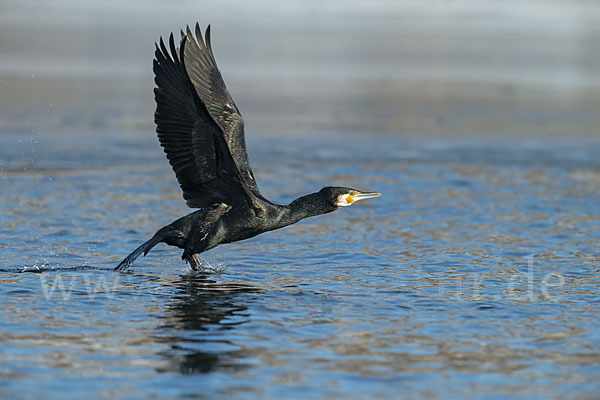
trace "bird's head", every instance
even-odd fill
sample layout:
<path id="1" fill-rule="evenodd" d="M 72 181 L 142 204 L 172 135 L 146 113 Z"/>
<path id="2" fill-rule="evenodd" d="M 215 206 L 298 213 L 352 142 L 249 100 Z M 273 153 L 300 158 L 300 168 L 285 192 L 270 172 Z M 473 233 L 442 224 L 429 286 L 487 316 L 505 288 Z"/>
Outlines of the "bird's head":
<path id="1" fill-rule="evenodd" d="M 349 206 L 359 200 L 382 196 L 377 192 L 362 192 L 355 189 L 344 187 L 324 187 L 318 192 L 303 196 L 295 200 L 289 204 L 290 215 L 288 219 L 282 219 L 281 226 L 285 226 L 291 224 L 308 217 L 329 213 L 343 207 Z"/>
<path id="2" fill-rule="evenodd" d="M 323 197 L 328 200 L 331 205 L 336 209 L 343 207 L 349 206 L 357 201 L 381 196 L 381 193 L 377 192 L 362 192 L 355 189 L 344 187 L 325 187 L 319 192 Z"/>

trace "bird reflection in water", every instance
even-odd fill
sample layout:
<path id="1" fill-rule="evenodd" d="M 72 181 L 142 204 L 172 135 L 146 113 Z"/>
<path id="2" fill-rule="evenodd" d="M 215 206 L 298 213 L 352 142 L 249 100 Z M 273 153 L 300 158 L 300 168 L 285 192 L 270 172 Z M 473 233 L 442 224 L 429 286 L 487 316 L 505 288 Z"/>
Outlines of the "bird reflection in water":
<path id="1" fill-rule="evenodd" d="M 236 327 L 249 321 L 246 304 L 251 303 L 253 295 L 262 292 L 257 287 L 233 283 L 220 283 L 201 274 L 186 274 L 174 283 L 176 291 L 166 311 L 164 324 L 160 326 L 160 338 L 157 339 L 168 344 L 170 349 L 160 354 L 168 360 L 167 367 L 163 366 L 161 372 L 177 372 L 186 374 L 207 373 L 217 370 L 241 370 L 249 367 L 242 360 L 249 357 L 240 347 L 230 339 L 230 334 Z"/>

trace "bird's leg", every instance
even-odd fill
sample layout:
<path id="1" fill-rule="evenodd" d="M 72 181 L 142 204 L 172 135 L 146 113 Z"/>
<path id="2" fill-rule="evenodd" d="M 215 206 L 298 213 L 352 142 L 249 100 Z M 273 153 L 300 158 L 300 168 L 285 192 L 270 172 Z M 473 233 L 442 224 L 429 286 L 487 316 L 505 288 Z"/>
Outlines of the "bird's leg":
<path id="1" fill-rule="evenodd" d="M 194 254 L 190 256 L 186 259 L 186 260 L 194 271 L 198 271 L 202 269 L 202 262 L 201 262 L 199 254 Z"/>

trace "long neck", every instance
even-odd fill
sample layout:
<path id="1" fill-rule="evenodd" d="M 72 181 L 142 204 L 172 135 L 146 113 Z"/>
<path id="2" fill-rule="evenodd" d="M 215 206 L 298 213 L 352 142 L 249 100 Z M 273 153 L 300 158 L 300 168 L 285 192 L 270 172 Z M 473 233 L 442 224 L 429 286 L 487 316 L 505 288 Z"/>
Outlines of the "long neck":
<path id="1" fill-rule="evenodd" d="M 305 218 L 323 214 L 324 214 L 334 210 L 326 206 L 322 197 L 319 193 L 313 193 L 298 198 L 286 206 L 283 206 L 284 210 L 278 222 L 278 228 L 286 226 L 297 222 Z"/>

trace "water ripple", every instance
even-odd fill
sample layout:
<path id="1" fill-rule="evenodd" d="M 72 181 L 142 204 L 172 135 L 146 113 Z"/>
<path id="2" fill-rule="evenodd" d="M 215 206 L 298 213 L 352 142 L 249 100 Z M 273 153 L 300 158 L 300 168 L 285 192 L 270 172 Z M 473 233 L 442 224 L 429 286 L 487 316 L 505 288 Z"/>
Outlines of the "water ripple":
<path id="1" fill-rule="evenodd" d="M 351 139 L 332 150 L 311 151 L 309 143 L 259 157 L 255 169 L 264 194 L 282 202 L 330 183 L 382 191 L 379 199 L 242 242 L 216 248 L 204 255 L 206 270 L 192 273 L 175 249 L 160 245 L 126 273 L 115 273 L 111 268 L 159 227 L 186 213 L 176 182 L 161 158 L 144 164 L 108 165 L 92 170 L 66 169 L 4 172 L 0 240 L 0 322 L 0 383 L 10 393 L 34 394 L 42 388 L 50 394 L 103 392 L 107 381 L 118 398 L 135 386 L 135 396 L 182 394 L 202 393 L 208 397 L 243 393 L 246 398 L 342 395 L 346 398 L 395 397 L 400 389 L 420 397 L 444 393 L 451 388 L 469 397 L 483 392 L 512 397 L 569 397 L 573 387 L 582 395 L 596 393 L 600 342 L 598 314 L 600 208 L 597 160 L 579 151 L 572 163 L 557 149 L 513 152 L 514 163 L 491 148 L 422 148 L 400 153 L 396 143 L 368 144 Z M 74 377 L 87 376 L 84 384 Z"/>

